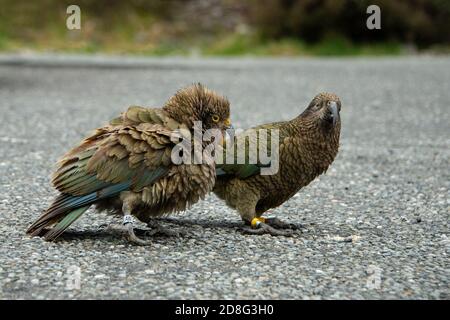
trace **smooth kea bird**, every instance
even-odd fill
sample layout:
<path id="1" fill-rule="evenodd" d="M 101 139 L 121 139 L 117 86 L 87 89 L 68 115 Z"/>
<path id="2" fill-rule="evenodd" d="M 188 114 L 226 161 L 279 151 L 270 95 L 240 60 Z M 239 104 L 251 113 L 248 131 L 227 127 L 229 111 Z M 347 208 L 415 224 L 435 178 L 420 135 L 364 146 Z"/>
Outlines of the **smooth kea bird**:
<path id="1" fill-rule="evenodd" d="M 300 189 L 306 186 L 318 176 L 325 172 L 334 160 L 338 152 L 341 123 L 340 118 L 341 101 L 335 94 L 327 93 L 320 93 L 312 100 L 307 108 L 298 116 L 290 121 L 271 123 L 258 126 L 252 129 L 256 131 L 266 130 L 266 137 L 270 137 L 277 129 L 278 139 L 278 169 L 276 173 L 264 175 L 260 173 L 264 167 L 259 160 L 252 164 L 247 160 L 243 162 L 229 161 L 224 164 L 217 163 L 217 177 L 214 192 L 218 197 L 224 200 L 229 207 L 237 210 L 241 217 L 248 226 L 244 229 L 247 233 L 256 234 L 290 235 L 297 226 L 282 221 L 276 218 L 265 218 L 261 216 L 268 210 L 279 206 L 296 194 Z M 256 135 L 257 145 L 260 145 L 260 135 Z M 239 135 L 232 140 L 236 146 Z M 233 158 L 236 160 L 236 150 Z"/>
<path id="2" fill-rule="evenodd" d="M 149 222 L 151 218 L 186 209 L 201 199 L 213 189 L 216 176 L 214 161 L 191 162 L 175 164 L 172 160 L 172 150 L 180 139 L 180 132 L 192 133 L 194 124 L 201 120 L 202 130 L 213 129 L 223 131 L 230 127 L 230 113 L 228 100 L 203 86 L 198 84 L 180 90 L 166 102 L 162 108 L 131 107 L 125 112 L 105 126 L 98 129 L 62 157 L 52 178 L 53 185 L 60 193 L 48 209 L 28 228 L 27 233 L 33 236 L 40 236 L 49 241 L 55 240 L 92 205 L 96 205 L 97 209 L 123 215 L 123 225 L 120 229 L 131 242 L 142 246 L 151 243 L 137 236 L 133 225 L 134 217 L 143 222 Z M 205 141 L 197 141 L 204 147 Z"/>

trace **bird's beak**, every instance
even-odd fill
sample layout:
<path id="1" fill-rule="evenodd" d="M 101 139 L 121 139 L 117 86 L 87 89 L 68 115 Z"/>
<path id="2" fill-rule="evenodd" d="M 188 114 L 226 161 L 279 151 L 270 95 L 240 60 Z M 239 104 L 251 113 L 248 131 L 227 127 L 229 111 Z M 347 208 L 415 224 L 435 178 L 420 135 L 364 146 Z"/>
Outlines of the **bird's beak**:
<path id="1" fill-rule="evenodd" d="M 225 123 L 226 129 L 233 129 L 233 126 L 232 126 L 230 118 L 229 118 L 227 119 L 226 119 L 224 123 Z"/>
<path id="2" fill-rule="evenodd" d="M 234 128 L 231 123 L 231 121 L 229 118 L 224 121 L 225 128 L 222 131 L 222 137 L 220 143 L 221 146 L 224 146 L 224 143 L 231 138 L 230 134 L 234 134 L 233 131 L 234 133 Z M 232 132 L 227 131 L 229 130 L 233 130 Z"/>
<path id="3" fill-rule="evenodd" d="M 232 126 L 230 118 L 229 118 L 224 121 L 225 128 L 226 129 L 222 130 L 222 139 L 220 143 L 223 147 L 224 145 L 224 143 L 231 138 L 229 133 L 228 130 L 233 130 L 234 133 L 234 127 Z"/>
<path id="4" fill-rule="evenodd" d="M 337 103 L 333 101 L 332 100 L 328 106 L 329 111 L 330 111 L 332 116 L 333 126 L 335 125 L 340 118 L 340 116 Z"/>

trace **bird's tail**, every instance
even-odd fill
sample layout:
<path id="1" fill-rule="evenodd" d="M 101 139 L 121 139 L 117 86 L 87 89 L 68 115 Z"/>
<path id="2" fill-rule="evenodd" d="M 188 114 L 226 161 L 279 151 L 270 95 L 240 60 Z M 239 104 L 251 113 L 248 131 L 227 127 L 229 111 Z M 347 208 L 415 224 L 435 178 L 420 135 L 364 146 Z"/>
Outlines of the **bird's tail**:
<path id="1" fill-rule="evenodd" d="M 60 194 L 55 200 L 49 208 L 28 228 L 27 233 L 33 236 L 39 236 L 44 237 L 45 240 L 49 241 L 53 241 L 59 236 L 74 222 L 90 207 L 91 203 L 86 205 L 82 205 L 84 201 L 82 200 L 87 196 L 72 196 L 64 194 Z M 49 229 L 52 225 L 53 227 Z"/>
<path id="2" fill-rule="evenodd" d="M 46 211 L 28 228 L 27 233 L 33 236 L 42 236 L 45 240 L 52 241 L 56 239 L 59 236 L 93 204 L 100 200 L 115 196 L 128 189 L 131 183 L 130 181 L 110 185 L 104 188 L 85 195 L 76 196 L 65 194 L 60 194 Z M 48 228 L 55 225 L 52 229 Z"/>

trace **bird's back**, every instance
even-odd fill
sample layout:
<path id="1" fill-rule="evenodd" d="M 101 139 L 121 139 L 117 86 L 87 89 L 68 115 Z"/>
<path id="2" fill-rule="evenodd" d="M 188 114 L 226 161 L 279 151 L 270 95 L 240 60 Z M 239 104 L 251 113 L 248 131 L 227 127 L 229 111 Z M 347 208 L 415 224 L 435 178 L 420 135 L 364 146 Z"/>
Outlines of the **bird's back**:
<path id="1" fill-rule="evenodd" d="M 338 145 L 324 143 L 307 130 L 307 123 L 302 123 L 301 116 L 289 121 L 274 122 L 260 125 L 251 129 L 256 130 L 278 130 L 279 142 L 279 169 L 277 173 L 270 175 L 261 175 L 259 170 L 249 177 L 244 177 L 234 174 L 225 174 L 218 176 L 214 190 L 215 194 L 220 198 L 226 200 L 228 205 L 235 208 L 238 194 L 253 193 L 259 195 L 259 200 L 256 206 L 256 213 L 261 214 L 271 208 L 277 207 L 293 196 L 303 187 L 307 185 L 326 170 L 336 156 Z M 234 165 L 238 168 L 247 165 Z"/>

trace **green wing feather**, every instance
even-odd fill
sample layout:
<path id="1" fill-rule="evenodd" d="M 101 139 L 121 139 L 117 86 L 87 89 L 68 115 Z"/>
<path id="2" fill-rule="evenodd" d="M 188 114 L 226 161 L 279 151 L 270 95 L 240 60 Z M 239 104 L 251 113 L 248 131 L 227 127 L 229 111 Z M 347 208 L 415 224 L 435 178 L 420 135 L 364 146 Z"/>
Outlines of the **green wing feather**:
<path id="1" fill-rule="evenodd" d="M 89 204 L 88 206 L 84 206 L 76 209 L 72 211 L 68 214 L 54 227 L 48 232 L 45 235 L 45 239 L 49 240 L 54 239 L 55 239 L 59 236 L 74 222 L 89 208 Z"/>
<path id="2" fill-rule="evenodd" d="M 256 136 L 256 144 L 257 148 L 256 150 L 258 157 L 256 163 L 249 163 L 250 159 L 249 155 L 250 149 L 250 143 L 249 139 L 245 139 L 245 146 L 244 161 L 239 161 L 245 163 L 238 163 L 238 155 L 237 148 L 234 147 L 238 142 L 239 138 L 242 139 L 248 133 L 247 131 L 234 138 L 232 146 L 234 150 L 234 156 L 231 164 L 226 155 L 226 145 L 223 149 L 223 164 L 216 164 L 216 174 L 218 178 L 223 177 L 232 177 L 232 176 L 243 179 L 260 174 L 261 168 L 270 167 L 271 163 L 260 163 L 259 158 L 260 136 L 258 130 Z M 271 129 L 278 129 L 283 122 L 275 122 L 273 123 L 266 124 L 251 128 L 250 130 L 254 130 L 267 129 L 267 152 L 271 154 Z M 240 143 L 243 143 L 243 140 L 240 140 Z"/>
<path id="3" fill-rule="evenodd" d="M 91 204 L 103 199 L 116 196 L 126 190 L 140 191 L 144 187 L 152 184 L 168 172 L 170 152 L 161 152 L 165 148 L 172 148 L 173 144 L 168 136 L 170 130 L 162 130 L 167 121 L 160 109 L 149 109 L 138 107 L 130 107 L 121 117 L 112 120 L 109 126 L 99 129 L 75 148 L 68 152 L 60 162 L 52 180 L 55 187 L 61 193 L 47 210 L 30 226 L 27 232 L 33 235 L 40 235 L 45 231 L 45 240 L 53 240 L 60 235 L 89 208 Z M 45 228 L 56 225 L 49 231 Z M 176 125 L 172 120 L 171 125 Z"/>

